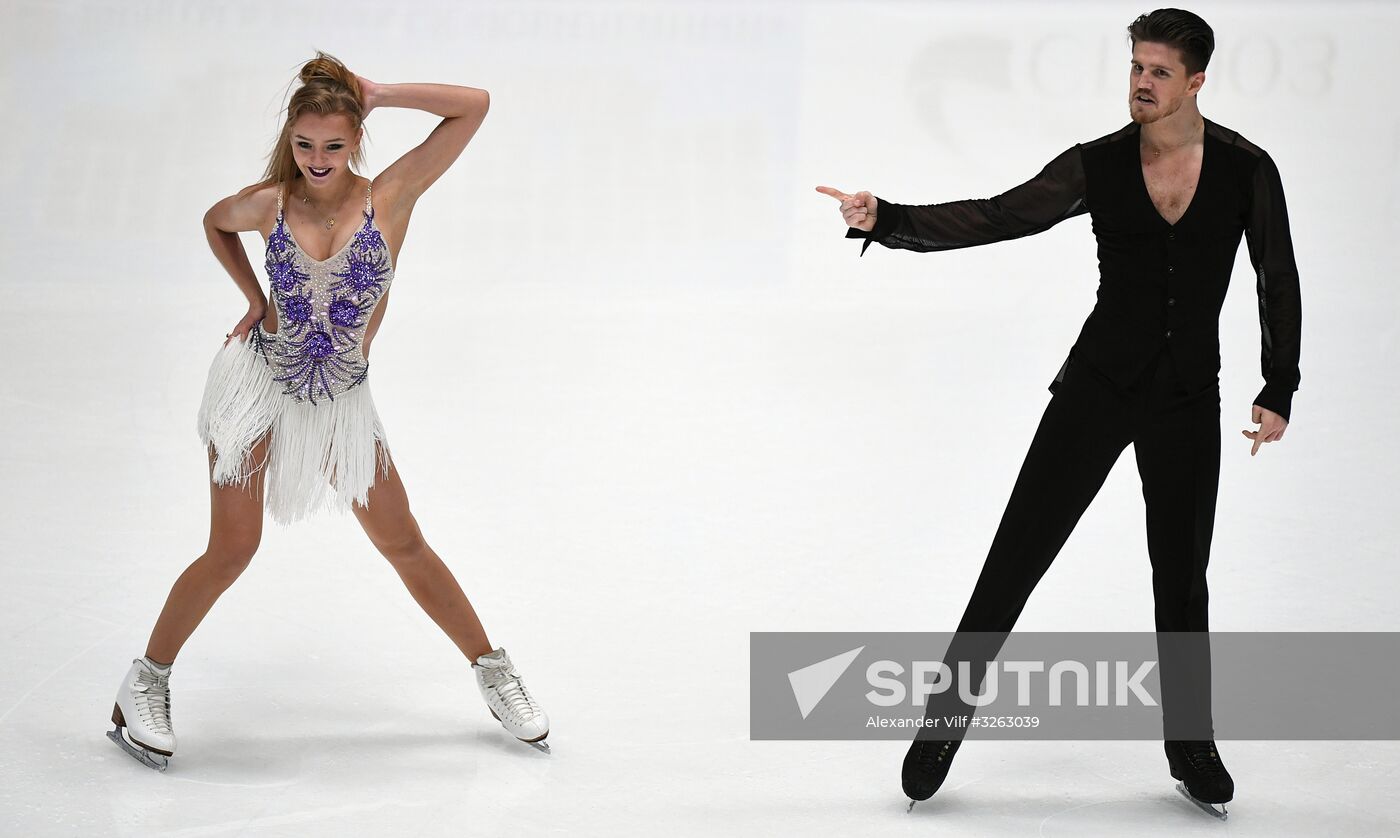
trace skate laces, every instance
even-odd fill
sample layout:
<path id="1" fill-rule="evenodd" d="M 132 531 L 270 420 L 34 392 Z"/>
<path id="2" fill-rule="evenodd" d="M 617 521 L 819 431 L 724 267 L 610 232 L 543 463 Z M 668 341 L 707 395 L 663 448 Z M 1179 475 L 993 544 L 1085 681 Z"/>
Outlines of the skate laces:
<path id="1" fill-rule="evenodd" d="M 172 734 L 170 707 L 169 675 L 160 675 L 145 667 L 139 667 L 135 684 L 134 697 L 136 708 L 142 720 L 152 732 L 164 734 Z"/>
<path id="2" fill-rule="evenodd" d="M 915 759 L 921 768 L 926 771 L 932 771 L 940 760 L 947 760 L 955 753 L 960 743 L 956 741 L 920 741 L 921 747 L 915 755 Z"/>
<path id="3" fill-rule="evenodd" d="M 526 689 L 519 674 L 511 664 L 499 667 L 485 667 L 489 671 L 484 675 L 486 683 L 500 699 L 509 713 L 517 719 L 527 719 L 538 713 L 538 706 Z"/>
<path id="4" fill-rule="evenodd" d="M 1183 753 L 1194 770 L 1201 774 L 1217 775 L 1224 773 L 1224 767 L 1218 756 L 1214 741 L 1188 741 L 1182 743 Z"/>

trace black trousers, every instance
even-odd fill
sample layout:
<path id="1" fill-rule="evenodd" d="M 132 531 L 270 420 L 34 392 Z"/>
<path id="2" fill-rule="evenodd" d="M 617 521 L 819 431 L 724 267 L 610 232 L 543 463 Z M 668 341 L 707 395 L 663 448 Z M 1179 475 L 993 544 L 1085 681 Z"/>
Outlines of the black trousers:
<path id="1" fill-rule="evenodd" d="M 1124 449 L 1132 443 L 1142 484 L 1155 606 L 1155 624 L 1157 632 L 1197 632 L 1186 647 L 1173 643 L 1177 656 L 1171 660 L 1158 642 L 1166 738 L 1206 738 L 1173 736 L 1172 710 L 1209 713 L 1208 594 L 1206 576 L 1213 530 L 1221 456 L 1219 383 L 1202 392 L 1188 393 L 1174 372 L 1170 353 L 1164 348 L 1127 388 L 1120 390 L 1092 368 L 1072 356 L 1043 415 L 1018 476 L 986 560 L 945 662 L 967 660 L 975 664 L 993 660 L 1006 633 L 1011 631 L 1035 586 L 1053 562 Z M 990 633 L 975 641 L 960 642 L 963 632 Z M 968 712 L 966 705 L 946 706 L 941 712 Z M 1188 666 L 1196 676 L 1205 671 L 1204 696 L 1200 677 L 1186 678 Z M 1179 656 L 1189 648 L 1189 661 Z M 930 715 L 938 712 L 930 700 Z"/>

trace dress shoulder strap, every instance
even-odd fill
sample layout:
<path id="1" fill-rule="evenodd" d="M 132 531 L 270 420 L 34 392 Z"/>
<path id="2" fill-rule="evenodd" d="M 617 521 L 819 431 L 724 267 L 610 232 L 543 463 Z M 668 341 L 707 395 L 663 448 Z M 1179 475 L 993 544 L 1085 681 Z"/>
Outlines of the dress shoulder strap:
<path id="1" fill-rule="evenodd" d="M 283 210 L 283 184 L 279 181 L 277 193 L 277 202 L 278 216 L 281 217 Z"/>
<path id="2" fill-rule="evenodd" d="M 366 215 L 372 215 L 371 191 L 372 189 L 372 179 L 367 180 L 367 186 L 365 204 L 365 209 L 364 211 Z"/>

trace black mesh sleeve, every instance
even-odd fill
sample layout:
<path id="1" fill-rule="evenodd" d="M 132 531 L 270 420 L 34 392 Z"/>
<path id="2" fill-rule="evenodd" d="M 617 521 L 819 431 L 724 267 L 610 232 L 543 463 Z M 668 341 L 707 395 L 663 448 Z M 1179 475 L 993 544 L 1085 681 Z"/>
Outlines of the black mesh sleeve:
<path id="1" fill-rule="evenodd" d="M 846 238 L 864 238 L 861 256 L 872 242 L 878 242 L 888 248 L 926 252 L 977 246 L 1039 233 L 1066 219 L 1089 211 L 1085 202 L 1085 177 L 1080 149 L 1078 144 L 1059 155 L 1030 180 L 995 197 L 925 205 L 902 205 L 877 198 L 875 227 L 868 232 L 849 227 Z"/>
<path id="2" fill-rule="evenodd" d="M 1246 232 L 1250 258 L 1256 273 L 1261 337 L 1261 372 L 1266 383 L 1254 403 L 1278 414 L 1286 420 L 1290 417 L 1292 395 L 1299 383 L 1301 309 L 1299 279 L 1294 257 L 1281 178 L 1274 162 L 1267 154 L 1263 154 L 1255 169 L 1250 217 Z"/>

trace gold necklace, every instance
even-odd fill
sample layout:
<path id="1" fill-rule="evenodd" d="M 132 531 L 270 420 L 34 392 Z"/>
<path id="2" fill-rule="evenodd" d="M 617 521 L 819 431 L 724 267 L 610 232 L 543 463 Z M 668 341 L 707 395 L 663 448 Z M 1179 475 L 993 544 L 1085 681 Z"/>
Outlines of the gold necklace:
<path id="1" fill-rule="evenodd" d="M 302 195 L 304 204 L 311 206 L 317 213 L 322 215 L 327 229 L 332 229 L 335 223 L 334 217 L 326 217 L 324 213 L 317 208 L 315 204 L 310 202 L 305 192 Z M 343 196 L 341 202 L 343 204 Z"/>
<path id="2" fill-rule="evenodd" d="M 1190 144 L 1194 140 L 1194 136 L 1191 138 L 1169 150 L 1175 150 Z M 1154 157 L 1160 157 L 1162 152 L 1159 150 L 1154 150 Z M 1203 129 L 1204 125 L 1202 121 L 1201 128 Z"/>

